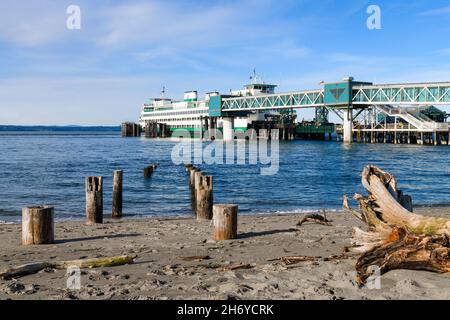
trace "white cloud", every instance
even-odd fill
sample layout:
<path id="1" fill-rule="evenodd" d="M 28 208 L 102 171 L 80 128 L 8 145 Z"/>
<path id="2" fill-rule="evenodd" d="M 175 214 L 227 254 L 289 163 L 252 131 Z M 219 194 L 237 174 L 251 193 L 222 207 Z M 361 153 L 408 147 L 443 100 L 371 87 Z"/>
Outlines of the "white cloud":
<path id="1" fill-rule="evenodd" d="M 136 121 L 139 111 L 139 107 L 144 101 L 148 88 L 159 86 L 159 81 L 149 77 L 145 78 L 131 77 L 96 77 L 46 78 L 41 77 L 37 78 L 12 78 L 0 81 L 0 124 L 44 124 L 48 125 L 65 124 L 76 124 L 91 125 L 100 124 L 111 125 L 130 120 Z"/>
<path id="2" fill-rule="evenodd" d="M 424 16 L 441 15 L 450 14 L 450 6 L 446 6 L 448 7 L 444 7 L 435 9 L 422 12 L 420 15 Z"/>
<path id="3" fill-rule="evenodd" d="M 177 3 L 153 1 L 149 2 L 132 2 L 107 8 L 98 16 L 100 28 L 95 34 L 95 41 L 102 46 L 125 47 L 130 44 L 169 46 L 167 45 L 189 48 L 196 48 L 215 46 L 230 42 L 248 40 L 266 37 L 270 31 L 269 27 L 259 25 L 259 33 L 251 25 L 251 21 L 257 18 L 259 13 L 268 8 L 266 4 L 253 1 L 238 2 L 219 4 L 210 3 L 206 6 L 195 2 L 187 3 Z"/>
<path id="4" fill-rule="evenodd" d="M 450 48 L 445 48 L 443 49 L 441 49 L 434 52 L 436 53 L 446 55 L 450 55 Z"/>
<path id="5" fill-rule="evenodd" d="M 2 0 L 0 3 L 0 41 L 2 40 L 19 46 L 32 47 L 47 44 L 61 39 L 67 31 L 65 22 L 67 17 L 64 1 L 60 1 L 56 2 L 47 0 L 32 0 L 28 1 Z"/>

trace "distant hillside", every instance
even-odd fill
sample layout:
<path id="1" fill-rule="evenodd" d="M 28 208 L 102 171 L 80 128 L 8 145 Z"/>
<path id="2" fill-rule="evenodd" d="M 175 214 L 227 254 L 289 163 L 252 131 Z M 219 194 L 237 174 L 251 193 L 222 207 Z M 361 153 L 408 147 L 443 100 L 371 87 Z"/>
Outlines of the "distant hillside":
<path id="1" fill-rule="evenodd" d="M 120 126 L 28 126 L 6 125 L 0 125 L 0 131 L 9 131 L 28 132 L 32 131 L 33 132 L 45 131 L 46 132 L 89 132 L 104 132 L 119 131 L 121 130 Z"/>

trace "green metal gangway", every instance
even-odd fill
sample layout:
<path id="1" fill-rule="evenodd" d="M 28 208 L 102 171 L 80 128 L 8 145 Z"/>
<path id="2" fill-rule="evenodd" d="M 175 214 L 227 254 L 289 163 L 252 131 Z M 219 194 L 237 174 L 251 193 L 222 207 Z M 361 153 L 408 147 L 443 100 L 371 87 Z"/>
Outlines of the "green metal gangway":
<path id="1" fill-rule="evenodd" d="M 434 83 L 436 82 L 424 83 L 384 84 L 377 84 L 355 81 L 350 77 L 341 82 L 331 83 L 325 83 L 322 89 L 250 96 L 243 96 L 239 97 L 223 95 L 211 97 L 210 104 L 210 117 L 232 116 L 236 112 L 245 111 L 274 110 L 300 108 L 345 108 L 358 109 L 376 105 L 391 105 L 406 106 L 429 105 L 450 105 L 450 82 Z"/>

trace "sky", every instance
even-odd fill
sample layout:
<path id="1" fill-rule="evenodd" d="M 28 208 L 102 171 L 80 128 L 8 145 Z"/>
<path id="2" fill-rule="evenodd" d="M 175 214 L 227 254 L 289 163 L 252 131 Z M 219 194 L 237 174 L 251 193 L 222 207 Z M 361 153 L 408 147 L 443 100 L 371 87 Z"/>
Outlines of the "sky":
<path id="1" fill-rule="evenodd" d="M 239 89 L 248 82 L 253 68 L 266 82 L 278 84 L 277 92 L 319 88 L 319 81 L 334 82 L 351 75 L 357 80 L 382 83 L 450 81 L 450 2 L 446 0 L 352 0 L 237 0 L 225 1 L 203 0 L 191 1 L 49 0 L 0 0 L 0 124 L 33 125 L 117 125 L 124 121 L 137 121 L 141 105 L 152 97 L 159 97 L 162 86 L 166 87 L 166 96 L 181 100 L 184 91 L 198 90 L 200 95 L 215 90 L 226 93 L 231 89 Z M 69 5 L 77 5 L 81 11 L 81 29 L 67 29 L 66 22 L 70 15 L 66 12 Z M 370 30 L 367 26 L 369 5 L 377 5 L 381 10 L 381 29 Z M 312 119 L 313 110 L 299 111 L 299 118 Z"/>

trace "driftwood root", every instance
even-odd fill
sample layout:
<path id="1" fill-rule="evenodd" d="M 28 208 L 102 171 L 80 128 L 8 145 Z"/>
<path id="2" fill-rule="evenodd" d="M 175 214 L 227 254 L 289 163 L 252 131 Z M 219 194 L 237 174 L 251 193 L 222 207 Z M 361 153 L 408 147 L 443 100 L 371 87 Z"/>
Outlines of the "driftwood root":
<path id="1" fill-rule="evenodd" d="M 391 270 L 398 269 L 425 270 L 440 273 L 450 273 L 450 219 L 446 218 L 426 216 L 413 213 L 412 199 L 409 195 L 405 195 L 397 187 L 397 181 L 395 177 L 375 166 L 370 165 L 365 167 L 362 173 L 362 183 L 369 196 L 357 194 L 353 197 L 359 204 L 359 210 L 351 209 L 348 203 L 348 198 L 344 196 L 343 208 L 364 222 L 368 227 L 368 231 L 364 231 L 358 228 L 354 229 L 352 251 L 362 253 L 357 261 L 356 268 L 358 275 L 358 281 L 362 286 L 371 274 L 369 270 L 371 266 L 377 267 L 381 275 Z"/>

